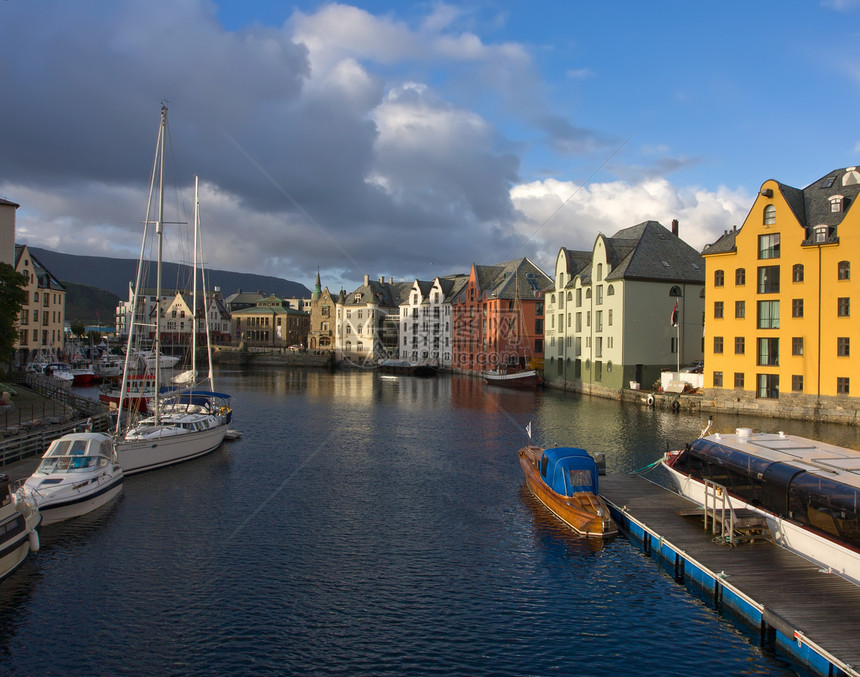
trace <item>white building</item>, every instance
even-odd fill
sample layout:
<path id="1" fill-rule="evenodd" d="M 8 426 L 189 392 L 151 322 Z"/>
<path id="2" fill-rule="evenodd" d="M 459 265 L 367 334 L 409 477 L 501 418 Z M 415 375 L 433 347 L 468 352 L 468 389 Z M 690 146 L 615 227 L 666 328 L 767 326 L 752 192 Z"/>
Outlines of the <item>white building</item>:
<path id="1" fill-rule="evenodd" d="M 468 282 L 467 274 L 434 278 L 433 282 L 414 280 L 405 300 L 400 306 L 399 349 L 398 353 L 400 358 L 419 365 L 429 365 L 445 369 L 452 368 L 453 338 L 452 300 Z"/>

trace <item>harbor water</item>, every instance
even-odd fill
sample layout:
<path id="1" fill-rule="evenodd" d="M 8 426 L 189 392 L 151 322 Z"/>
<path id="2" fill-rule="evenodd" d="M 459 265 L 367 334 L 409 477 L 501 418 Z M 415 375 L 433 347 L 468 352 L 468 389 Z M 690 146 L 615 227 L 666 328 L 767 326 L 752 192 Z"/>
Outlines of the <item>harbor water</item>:
<path id="1" fill-rule="evenodd" d="M 11 675 L 417 674 L 570 675 L 795 674 L 789 664 L 758 649 L 756 636 L 747 634 L 676 583 L 621 536 L 603 545 L 577 537 L 532 497 L 525 485 L 515 452 L 528 441 L 524 428 L 531 422 L 536 444 L 577 446 L 605 454 L 608 473 L 638 471 L 699 434 L 704 422 L 697 417 L 556 391 L 518 392 L 485 386 L 477 379 L 444 376 L 426 379 L 382 375 L 368 371 L 272 370 L 218 372 L 217 389 L 233 394 L 234 426 L 243 436 L 202 459 L 128 478 L 119 500 L 87 516 L 41 529 L 42 549 L 0 585 L 0 673 Z M 745 425 L 815 436 L 853 446 L 855 429 L 763 420 L 715 420 L 718 429 Z"/>

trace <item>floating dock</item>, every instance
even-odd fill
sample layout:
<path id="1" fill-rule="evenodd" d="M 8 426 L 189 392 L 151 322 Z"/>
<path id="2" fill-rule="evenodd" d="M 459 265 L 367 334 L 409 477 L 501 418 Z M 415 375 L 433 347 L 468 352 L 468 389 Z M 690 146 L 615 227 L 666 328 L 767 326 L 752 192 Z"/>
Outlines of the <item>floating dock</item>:
<path id="1" fill-rule="evenodd" d="M 735 546 L 715 541 L 710 529 L 705 531 L 701 522 L 681 516 L 697 506 L 693 502 L 640 476 L 616 474 L 600 477 L 600 490 L 620 528 L 641 544 L 644 552 L 659 562 L 678 584 L 696 587 L 711 600 L 715 608 L 738 616 L 760 631 L 760 644 L 763 648 L 781 652 L 812 672 L 829 677 L 843 675 L 860 676 L 860 587 L 767 540 L 760 540 Z"/>

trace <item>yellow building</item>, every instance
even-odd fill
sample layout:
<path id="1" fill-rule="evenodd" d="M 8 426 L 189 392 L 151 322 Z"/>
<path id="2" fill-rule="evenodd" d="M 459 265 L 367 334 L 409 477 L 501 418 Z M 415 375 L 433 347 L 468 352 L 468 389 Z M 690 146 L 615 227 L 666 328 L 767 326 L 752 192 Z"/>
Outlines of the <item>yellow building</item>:
<path id="1" fill-rule="evenodd" d="M 851 340 L 860 325 L 860 297 L 856 292 L 860 270 L 860 209 L 851 209 L 860 189 L 860 171 L 853 167 L 833 171 L 802 190 L 771 180 L 764 183 L 742 227 L 727 232 L 703 252 L 706 264 L 705 347 L 705 389 L 702 407 L 795 418 L 854 421 L 860 408 L 860 361 L 851 359 Z M 859 298 L 852 315 L 851 298 Z M 853 348 L 860 352 L 860 337 Z"/>
<path id="2" fill-rule="evenodd" d="M 66 291 L 60 282 L 31 254 L 27 245 L 16 245 L 15 270 L 25 276 L 27 298 L 20 312 L 18 320 L 18 340 L 15 345 L 21 367 L 34 359 L 47 358 L 58 359 L 64 346 L 65 300 Z"/>

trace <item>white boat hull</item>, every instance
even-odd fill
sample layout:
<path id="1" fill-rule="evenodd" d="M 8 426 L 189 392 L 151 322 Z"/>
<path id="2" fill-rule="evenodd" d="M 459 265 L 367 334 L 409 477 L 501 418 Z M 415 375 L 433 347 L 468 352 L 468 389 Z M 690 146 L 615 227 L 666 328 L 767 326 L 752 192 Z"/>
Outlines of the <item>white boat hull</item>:
<path id="1" fill-rule="evenodd" d="M 118 460 L 126 476 L 183 462 L 212 452 L 222 444 L 227 430 L 227 424 L 179 435 L 167 435 L 158 439 L 132 440 L 125 440 L 118 442 L 116 447 Z"/>
<path id="2" fill-rule="evenodd" d="M 731 504 L 735 510 L 740 509 L 748 510 L 762 516 L 766 522 L 772 538 L 775 543 L 807 559 L 826 571 L 838 574 L 860 586 L 860 553 L 854 551 L 829 539 L 782 518 L 773 513 L 747 503 L 732 495 Z M 705 502 L 705 488 L 703 482 L 675 470 L 664 462 L 663 466 L 669 473 L 679 494 L 702 506 Z M 708 502 L 713 503 L 713 498 Z"/>
<path id="3" fill-rule="evenodd" d="M 0 541 L 0 580 L 5 578 L 21 565 L 29 553 L 38 550 L 38 536 L 35 530 L 41 519 L 40 513 L 35 509 L 18 510 L 10 504 L 6 504 L 0 511 L 0 527 L 6 528 L 6 534 Z"/>
<path id="4" fill-rule="evenodd" d="M 119 476 L 98 484 L 88 486 L 89 491 L 79 493 L 69 489 L 54 495 L 49 495 L 42 499 L 39 494 L 33 494 L 42 517 L 42 525 L 44 526 L 80 516 L 99 508 L 108 503 L 120 494 L 123 488 L 123 477 L 121 473 Z"/>

